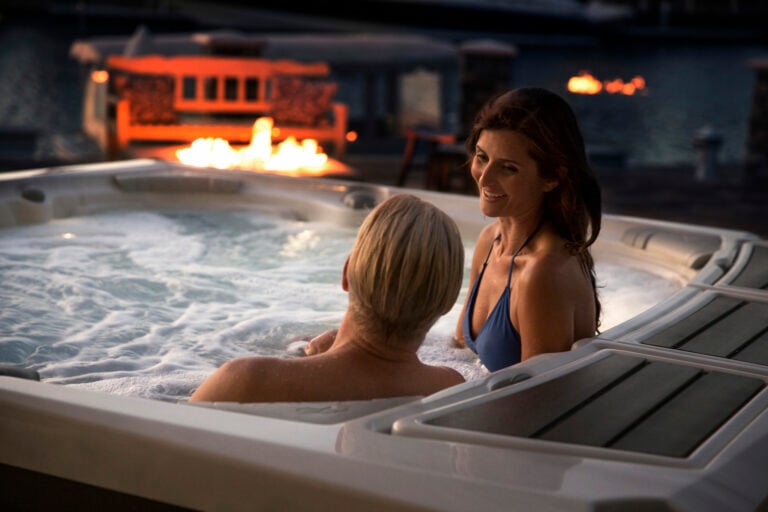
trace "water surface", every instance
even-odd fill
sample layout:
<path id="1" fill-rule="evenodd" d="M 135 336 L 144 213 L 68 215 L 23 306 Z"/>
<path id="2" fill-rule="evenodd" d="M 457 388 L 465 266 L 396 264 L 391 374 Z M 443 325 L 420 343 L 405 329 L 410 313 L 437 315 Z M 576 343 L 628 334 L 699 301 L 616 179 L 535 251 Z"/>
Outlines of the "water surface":
<path id="1" fill-rule="evenodd" d="M 35 369 L 44 381 L 118 394 L 165 400 L 186 399 L 207 375 L 228 359 L 256 354 L 292 358 L 288 350 L 293 342 L 338 326 L 348 303 L 340 284 L 342 267 L 357 230 L 321 223 L 286 220 L 262 212 L 222 212 L 120 212 L 56 220 L 47 224 L 0 229 L 0 362 Z M 643 311 L 678 290 L 679 285 L 642 271 L 598 263 L 597 270 L 604 311 L 603 330 Z M 454 347 L 452 338 L 466 290 L 473 247 L 468 246 L 463 287 L 456 306 L 433 327 L 418 354 L 426 363 L 449 365 L 471 380 L 486 374 L 471 351 Z"/>

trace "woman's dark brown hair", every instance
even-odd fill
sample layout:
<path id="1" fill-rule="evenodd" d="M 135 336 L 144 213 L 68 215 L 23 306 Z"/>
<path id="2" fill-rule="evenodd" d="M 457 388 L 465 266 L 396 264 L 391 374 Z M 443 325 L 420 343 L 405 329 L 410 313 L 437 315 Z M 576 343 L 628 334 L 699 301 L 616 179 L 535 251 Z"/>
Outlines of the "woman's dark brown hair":
<path id="1" fill-rule="evenodd" d="M 530 155 L 537 163 L 540 176 L 545 179 L 555 179 L 560 183 L 545 197 L 544 216 L 564 239 L 571 253 L 579 256 L 586 271 L 590 276 L 595 294 L 597 326 L 600 320 L 601 308 L 597 293 L 594 262 L 589 249 L 596 239 L 601 229 L 602 203 L 601 190 L 595 174 L 588 161 L 582 134 L 576 117 L 567 101 L 555 93 L 544 88 L 526 87 L 511 90 L 492 98 L 482 107 L 476 118 L 466 143 L 469 154 L 474 156 L 479 136 L 483 130 L 512 130 L 528 138 Z"/>

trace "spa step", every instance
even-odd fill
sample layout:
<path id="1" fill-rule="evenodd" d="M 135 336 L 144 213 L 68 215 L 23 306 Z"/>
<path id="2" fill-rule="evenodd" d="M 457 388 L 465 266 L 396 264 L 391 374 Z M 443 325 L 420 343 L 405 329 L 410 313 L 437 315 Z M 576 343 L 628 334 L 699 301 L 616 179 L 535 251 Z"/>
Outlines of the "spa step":
<path id="1" fill-rule="evenodd" d="M 686 317 L 682 318 L 665 329 L 641 340 L 643 344 L 697 353 L 763 365 L 768 365 L 768 302 L 752 302 L 722 295 L 715 295 L 714 299 Z"/>
<path id="2" fill-rule="evenodd" d="M 687 457 L 752 399 L 766 385 L 761 379 L 639 357 L 614 354 L 555 378 L 518 391 L 501 392 L 485 399 L 467 403 L 437 416 L 421 419 L 424 431 L 419 436 L 429 436 L 430 427 L 441 427 L 440 437 L 451 436 L 445 429 L 456 429 L 481 434 L 476 440 L 483 442 L 484 435 L 519 437 L 672 457 Z"/>

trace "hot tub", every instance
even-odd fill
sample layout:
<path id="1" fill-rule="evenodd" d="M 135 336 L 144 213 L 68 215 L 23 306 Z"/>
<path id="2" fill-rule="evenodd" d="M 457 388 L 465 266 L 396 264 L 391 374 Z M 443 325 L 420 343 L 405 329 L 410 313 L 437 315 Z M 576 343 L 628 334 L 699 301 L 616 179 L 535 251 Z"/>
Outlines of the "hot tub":
<path id="1" fill-rule="evenodd" d="M 749 233 L 607 215 L 595 252 L 595 259 L 681 283 L 680 289 L 649 309 L 605 330 L 599 337 L 579 341 L 571 352 L 541 356 L 430 396 L 356 402 L 260 404 L 186 404 L 119 395 L 13 377 L 0 377 L 0 469 L 5 487 L 0 503 L 17 506 L 183 508 L 213 510 L 269 509 L 322 510 L 339 508 L 395 510 L 576 510 L 656 508 L 687 510 L 753 510 L 767 498 L 764 483 L 768 451 L 765 384 L 768 367 L 768 243 Z M 0 227 L 41 224 L 52 220 L 119 210 L 199 210 L 258 209 L 355 228 L 373 204 L 402 189 L 334 180 L 293 178 L 247 172 L 201 170 L 153 160 L 134 161 L 22 171 L 0 175 Z M 408 189 L 438 205 L 455 218 L 466 240 L 473 240 L 483 223 L 474 198 Z"/>

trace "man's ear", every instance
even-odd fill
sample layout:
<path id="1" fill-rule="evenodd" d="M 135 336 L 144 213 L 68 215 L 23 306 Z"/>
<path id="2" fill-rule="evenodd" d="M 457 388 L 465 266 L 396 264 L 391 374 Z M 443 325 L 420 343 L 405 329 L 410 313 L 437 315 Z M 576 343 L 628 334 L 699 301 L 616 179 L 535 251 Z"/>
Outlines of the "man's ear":
<path id="1" fill-rule="evenodd" d="M 347 277 L 347 273 L 349 261 L 349 256 L 348 256 L 344 264 L 342 274 L 342 280 L 341 282 L 342 288 L 345 292 L 349 292 L 349 287 Z"/>

